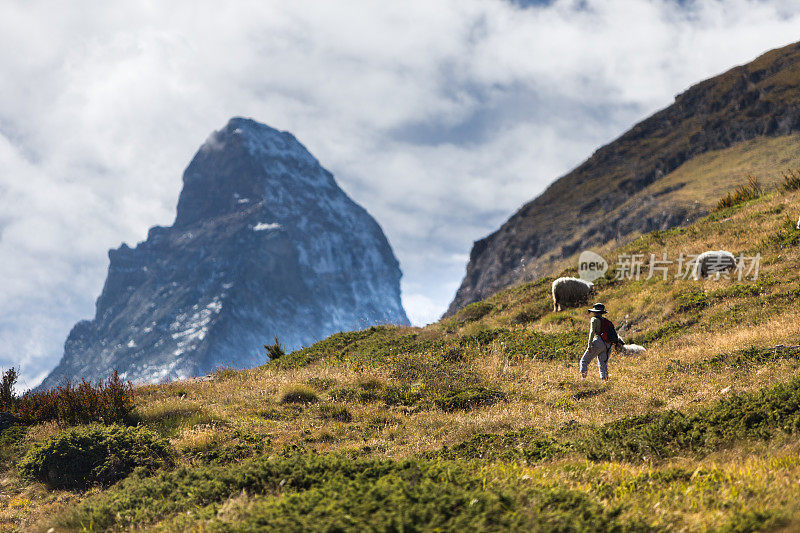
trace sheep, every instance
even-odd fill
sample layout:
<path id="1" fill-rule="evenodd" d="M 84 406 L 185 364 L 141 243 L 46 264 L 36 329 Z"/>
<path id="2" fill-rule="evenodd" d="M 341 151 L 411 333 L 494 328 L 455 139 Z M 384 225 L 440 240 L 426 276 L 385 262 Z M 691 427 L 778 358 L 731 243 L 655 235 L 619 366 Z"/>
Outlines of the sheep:
<path id="1" fill-rule="evenodd" d="M 732 253 L 722 250 L 717 251 L 707 251 L 698 255 L 695 261 L 694 270 L 694 279 L 697 280 L 713 275 L 718 275 L 726 271 L 735 269 L 737 264 L 736 258 Z"/>
<path id="2" fill-rule="evenodd" d="M 624 344 L 622 347 L 622 352 L 629 355 L 636 355 L 645 353 L 646 349 L 642 346 L 635 344 Z"/>
<path id="3" fill-rule="evenodd" d="M 554 311 L 561 311 L 565 307 L 572 307 L 580 305 L 587 302 L 589 298 L 595 291 L 593 283 L 576 278 L 570 277 L 561 277 L 552 282 L 552 292 Z"/>

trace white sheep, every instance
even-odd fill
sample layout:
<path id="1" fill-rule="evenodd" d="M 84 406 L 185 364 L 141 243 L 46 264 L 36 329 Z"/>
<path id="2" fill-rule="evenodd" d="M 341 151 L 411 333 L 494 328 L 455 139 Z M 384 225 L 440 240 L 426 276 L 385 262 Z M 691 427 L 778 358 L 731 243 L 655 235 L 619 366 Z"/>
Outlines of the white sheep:
<path id="1" fill-rule="evenodd" d="M 574 307 L 586 303 L 591 295 L 594 293 L 594 284 L 577 278 L 569 277 L 561 277 L 552 282 L 552 292 L 554 311 L 560 311 L 565 307 Z"/>
<path id="2" fill-rule="evenodd" d="M 697 280 L 713 275 L 718 275 L 726 271 L 735 269 L 737 264 L 736 258 L 732 253 L 722 250 L 716 251 L 707 251 L 699 254 L 695 260 L 694 271 L 694 279 Z"/>
<path id="3" fill-rule="evenodd" d="M 623 353 L 631 355 L 637 354 L 642 354 L 646 352 L 646 349 L 642 346 L 635 344 L 624 344 L 622 348 Z"/>

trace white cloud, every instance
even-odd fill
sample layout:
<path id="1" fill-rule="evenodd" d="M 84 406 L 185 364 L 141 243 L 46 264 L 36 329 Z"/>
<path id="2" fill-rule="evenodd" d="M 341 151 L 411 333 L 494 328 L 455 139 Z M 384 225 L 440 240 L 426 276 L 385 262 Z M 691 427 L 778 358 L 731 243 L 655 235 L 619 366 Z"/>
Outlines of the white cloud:
<path id="1" fill-rule="evenodd" d="M 106 272 L 106 249 L 144 239 L 148 226 L 172 223 L 182 171 L 201 142 L 234 115 L 244 115 L 294 133 L 337 178 L 342 187 L 381 222 L 404 268 L 404 301 L 414 322 L 429 322 L 445 309 L 464 272 L 464 259 L 473 241 L 486 235 L 551 181 L 650 112 L 665 106 L 688 85 L 796 39 L 799 1 L 557 1 L 547 7 L 526 9 L 501 1 L 456 0 L 393 2 L 265 2 L 217 3 L 197 1 L 104 3 L 81 1 L 64 4 L 12 1 L 0 5 L 0 285 L 0 366 L 18 364 L 31 385 L 57 363 L 66 334 L 77 319 L 90 318 Z"/>

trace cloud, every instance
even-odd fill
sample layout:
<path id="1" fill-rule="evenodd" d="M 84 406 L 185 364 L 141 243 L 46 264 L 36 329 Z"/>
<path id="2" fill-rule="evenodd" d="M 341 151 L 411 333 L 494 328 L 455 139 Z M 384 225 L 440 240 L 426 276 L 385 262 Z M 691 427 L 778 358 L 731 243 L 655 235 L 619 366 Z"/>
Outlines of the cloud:
<path id="1" fill-rule="evenodd" d="M 552 181 L 649 113 L 669 104 L 674 95 L 696 82 L 796 39 L 799 2 L 759 1 L 516 1 L 442 0 L 438 2 L 195 2 L 100 4 L 84 0 L 60 7 L 44 2 L 5 2 L 0 17 L 0 302 L 0 366 L 19 365 L 29 386 L 57 363 L 69 328 L 79 319 L 90 318 L 107 269 L 106 249 L 143 240 L 150 225 L 171 223 L 181 185 L 181 173 L 202 141 L 234 115 L 248 116 L 295 134 L 334 175 L 345 190 L 380 221 L 404 268 L 404 301 L 415 323 L 429 322 L 445 309 L 461 279 L 471 243 L 497 228 L 507 217 Z"/>

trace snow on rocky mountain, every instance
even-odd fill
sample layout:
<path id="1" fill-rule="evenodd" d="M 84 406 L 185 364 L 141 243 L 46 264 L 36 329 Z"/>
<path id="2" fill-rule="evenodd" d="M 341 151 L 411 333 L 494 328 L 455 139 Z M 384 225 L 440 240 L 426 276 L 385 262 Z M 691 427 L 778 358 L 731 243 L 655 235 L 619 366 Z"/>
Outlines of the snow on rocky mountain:
<path id="1" fill-rule="evenodd" d="M 184 173 L 175 223 L 170 227 L 152 227 L 146 240 L 132 249 L 125 244 L 109 253 L 110 269 L 92 321 L 80 321 L 69 334 L 61 362 L 41 385 L 50 388 L 64 379 L 103 379 L 116 368 L 124 378 L 137 382 L 159 382 L 200 375 L 221 367 L 248 367 L 266 362 L 264 346 L 277 335 L 289 350 L 306 346 L 333 333 L 387 323 L 409 324 L 400 299 L 400 267 L 378 223 L 338 187 L 334 179 L 293 135 L 244 118 L 233 118 L 203 144 Z"/>

